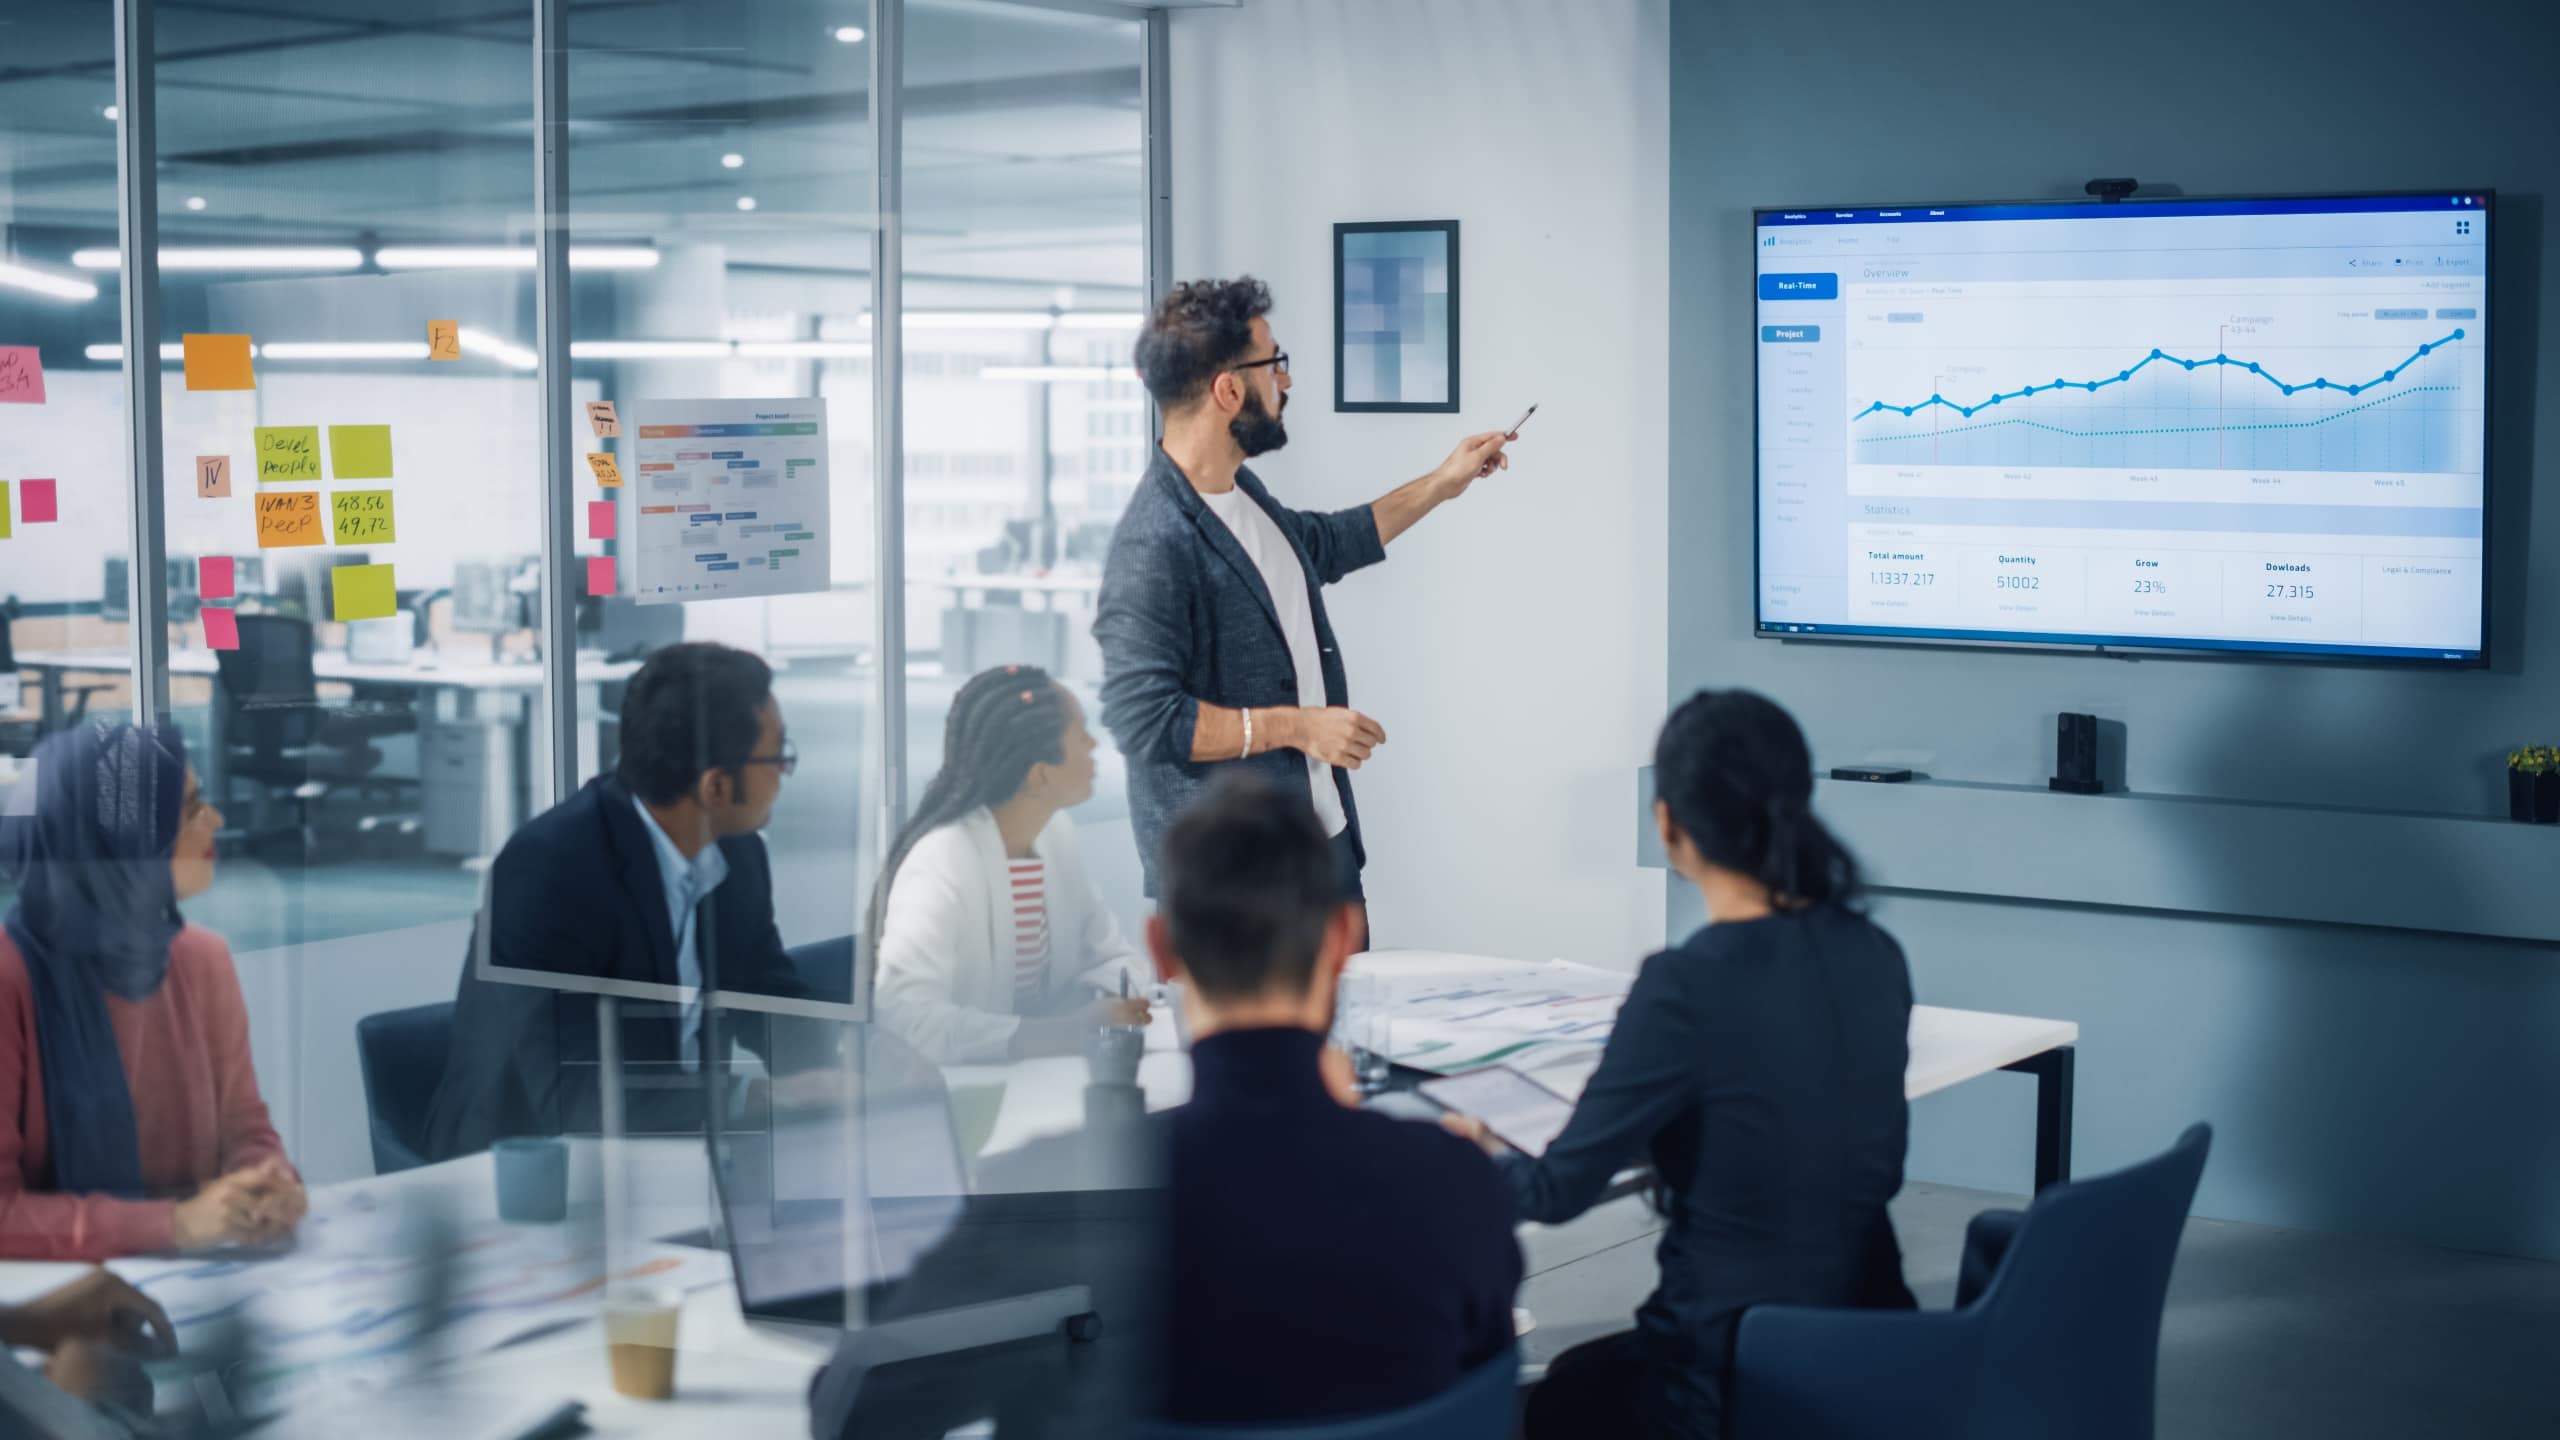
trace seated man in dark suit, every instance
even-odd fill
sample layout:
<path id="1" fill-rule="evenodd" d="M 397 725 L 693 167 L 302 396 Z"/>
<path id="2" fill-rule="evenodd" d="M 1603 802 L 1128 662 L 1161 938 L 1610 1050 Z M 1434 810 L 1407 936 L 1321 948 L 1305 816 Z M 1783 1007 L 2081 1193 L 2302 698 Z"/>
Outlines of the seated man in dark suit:
<path id="1" fill-rule="evenodd" d="M 506 1136 L 596 1132 L 600 1125 L 596 996 L 486 979 L 481 965 L 599 979 L 804 996 L 775 924 L 770 863 L 760 834 L 794 763 L 767 665 L 752 653 L 694 642 L 659 649 L 628 683 L 622 707 L 618 773 L 598 778 L 515 833 L 493 863 L 459 988 L 451 1052 L 426 1123 L 428 1159 L 473 1153 Z M 754 1016 L 707 1018 L 700 998 L 687 1003 L 625 1001 L 621 1029 L 629 1133 L 694 1130 L 701 1125 L 699 1067 L 725 1062 L 725 1035 L 762 1051 L 764 1028 Z"/>
<path id="2" fill-rule="evenodd" d="M 1500 1176 L 1482 1153 L 1429 1127 L 1358 1109 L 1345 1057 L 1324 1043 L 1359 916 L 1340 901 L 1330 848 L 1304 795 L 1241 776 L 1217 784 L 1170 827 L 1161 859 L 1161 907 L 1147 930 L 1162 975 L 1181 982 L 1195 1076 L 1190 1101 L 1172 1113 L 1168 1176 L 1171 1212 L 1166 1417 L 1179 1423 L 1290 1422 L 1384 1411 L 1430 1398 L 1513 1343 L 1512 1302 L 1523 1273 L 1510 1200 Z"/>
<path id="3" fill-rule="evenodd" d="M 825 1440 L 920 1440 L 992 1416 L 1001 1440 L 1123 1435 L 1137 1413 L 1184 1423 L 1285 1423 L 1387 1411 L 1430 1398 L 1512 1345 L 1512 1302 L 1523 1272 L 1506 1186 L 1482 1151 L 1436 1128 L 1359 1110 L 1345 1058 L 1325 1046 L 1337 985 L 1359 917 L 1342 903 L 1332 852 L 1304 792 L 1240 774 L 1219 780 L 1169 828 L 1162 863 L 1162 909 L 1147 929 L 1160 974 L 1184 982 L 1195 1084 L 1188 1104 L 1152 1117 L 1115 1120 L 1105 1085 L 1087 1092 L 1087 1129 L 998 1157 L 981 1170 L 981 1188 L 1103 1194 L 1041 1226 L 1007 1222 L 1003 1196 L 974 1196 L 968 1216 L 896 1292 L 881 1319 L 900 1320 L 1063 1284 L 1090 1285 L 1101 1320 L 1097 1344 L 1033 1341 L 915 1359 L 864 1330 L 849 1334 L 813 1390 L 813 1433 Z"/>

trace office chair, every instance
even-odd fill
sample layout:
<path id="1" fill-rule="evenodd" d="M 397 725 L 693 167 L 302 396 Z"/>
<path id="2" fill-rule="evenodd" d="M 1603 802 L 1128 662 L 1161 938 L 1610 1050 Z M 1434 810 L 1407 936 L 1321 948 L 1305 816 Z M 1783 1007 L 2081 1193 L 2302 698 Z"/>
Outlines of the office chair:
<path id="1" fill-rule="evenodd" d="M 1490 1359 L 1437 1396 L 1398 1410 L 1377 1415 L 1289 1425 L 1185 1425 L 1150 1423 L 1136 1427 L 1137 1440 L 1508 1440 L 1517 1424 L 1519 1356 L 1516 1346 Z"/>
<path id="2" fill-rule="evenodd" d="M 314 840 L 309 805 L 343 786 L 383 793 L 395 783 L 374 777 L 384 757 L 370 742 L 382 736 L 417 730 L 418 718 L 411 705 L 372 702 L 341 706 L 324 705 L 317 696 L 313 628 L 308 620 L 275 614 L 243 613 L 237 617 L 239 648 L 216 652 L 218 675 L 216 702 L 221 714 L 227 781 L 245 778 L 294 800 L 295 824 L 282 828 L 263 823 L 251 829 L 252 839 L 292 832 L 307 849 Z"/>
<path id="3" fill-rule="evenodd" d="M 2211 1127 L 2198 1123 L 2163 1155 L 2107 1176 L 2049 1187 L 2024 1211 L 1986 1211 L 1969 1227 L 1965 1268 L 1954 1310 L 1922 1312 L 1763 1306 L 1746 1311 L 1738 1327 L 1726 1430 L 1729 1440 L 1832 1440 L 1887 1435 L 1903 1440 L 2152 1440 L 2156 1365 L 2166 1289 L 2183 1227 L 2210 1145 Z"/>
<path id="4" fill-rule="evenodd" d="M 0 719 L 0 753 L 19 758 L 30 756 L 47 731 L 42 714 L 32 720 Z M 60 728 L 70 728 L 84 722 L 91 697 L 113 688 L 110 682 L 87 684 L 59 683 L 58 693 L 69 696 L 71 702 Z M 12 630 L 19 610 L 14 596 L 0 606 L 0 677 L 18 674 Z M 22 685 L 20 708 L 27 704 Z"/>
<path id="5" fill-rule="evenodd" d="M 356 1037 L 376 1174 L 389 1174 L 423 1165 L 426 1115 L 447 1063 L 456 1006 L 452 1001 L 369 1015 L 358 1020 Z"/>

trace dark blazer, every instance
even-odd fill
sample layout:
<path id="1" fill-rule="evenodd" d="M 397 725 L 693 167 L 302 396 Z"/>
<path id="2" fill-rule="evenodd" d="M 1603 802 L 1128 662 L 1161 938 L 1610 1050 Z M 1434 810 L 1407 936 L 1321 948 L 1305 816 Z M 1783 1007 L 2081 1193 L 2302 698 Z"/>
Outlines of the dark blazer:
<path id="1" fill-rule="evenodd" d="M 1281 1423 L 1383 1412 L 1434 1396 L 1514 1343 L 1512 1306 L 1523 1273 L 1511 1206 L 1499 1173 L 1480 1149 L 1433 1126 L 1343 1107 L 1324 1089 L 1317 1066 L 1322 1036 L 1292 1027 L 1219 1033 L 1195 1043 L 1193 1096 L 1172 1114 L 1169 1339 L 1163 1373 L 1167 1418 L 1178 1423 Z"/>
<path id="2" fill-rule="evenodd" d="M 1194 763 L 1190 759 L 1200 703 L 1242 708 L 1298 706 L 1297 673 L 1268 588 L 1246 552 L 1160 448 L 1115 530 L 1092 629 L 1103 656 L 1102 719 L 1126 758 L 1131 812 L 1148 895 L 1156 895 L 1157 861 L 1165 830 L 1192 796 L 1228 766 L 1242 766 L 1285 788 L 1305 784 L 1305 756 L 1296 750 L 1271 750 L 1246 760 Z M 1346 676 L 1321 589 L 1385 557 L 1370 506 L 1327 514 L 1296 512 L 1276 502 L 1249 469 L 1239 469 L 1237 483 L 1289 539 L 1304 573 L 1329 707 L 1349 704 Z M 1333 769 L 1355 853 L 1365 865 L 1357 808 L 1347 772 Z"/>
<path id="3" fill-rule="evenodd" d="M 1837 906 L 1700 929 L 1680 946 L 1647 959 L 1634 982 L 1597 1068 L 1565 1128 L 1541 1158 L 1507 1156 L 1504 1165 L 1523 1219 L 1558 1224 L 1590 1208 L 1618 1170 L 1646 1156 L 1658 1175 L 1667 1224 L 1658 1248 L 1660 1285 L 1637 1312 L 1637 1329 L 1682 1382 L 1672 1408 L 1712 1434 L 1737 1315 L 1762 1302 L 1844 1307 L 1912 1307 L 1886 1205 L 1902 1184 L 1908 1113 L 1904 1090 L 1912 991 L 1901 947 L 1865 917 Z"/>
<path id="4" fill-rule="evenodd" d="M 598 778 L 516 832 L 492 865 L 459 984 L 451 1051 L 426 1124 L 426 1158 L 436 1160 L 479 1151 L 503 1136 L 597 1132 L 600 1124 L 595 996 L 482 980 L 473 971 L 483 944 L 493 965 L 648 983 L 679 984 L 675 940 L 653 843 L 628 791 L 614 778 Z M 760 835 L 720 840 L 729 872 L 699 911 L 697 945 L 706 979 L 728 989 L 797 996 L 807 994 L 783 947 L 773 916 L 771 867 Z M 679 1054 L 681 1007 L 661 1002 L 624 1001 L 622 1031 L 624 1060 L 637 1066 L 626 1085 L 628 1128 L 634 1132 L 692 1130 L 700 1125 L 699 1084 L 669 1074 Z M 764 1051 L 760 1017 L 723 1013 L 722 1026 L 749 1048 Z"/>

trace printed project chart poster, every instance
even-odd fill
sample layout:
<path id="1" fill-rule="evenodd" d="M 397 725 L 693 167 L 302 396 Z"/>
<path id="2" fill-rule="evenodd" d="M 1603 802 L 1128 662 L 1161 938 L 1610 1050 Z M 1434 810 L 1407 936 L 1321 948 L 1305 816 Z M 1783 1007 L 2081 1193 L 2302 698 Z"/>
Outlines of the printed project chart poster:
<path id="1" fill-rule="evenodd" d="M 634 404 L 624 419 L 635 521 L 623 544 L 631 571 L 632 595 L 643 604 L 825 591 L 830 585 L 826 402 L 819 398 L 653 401 Z"/>

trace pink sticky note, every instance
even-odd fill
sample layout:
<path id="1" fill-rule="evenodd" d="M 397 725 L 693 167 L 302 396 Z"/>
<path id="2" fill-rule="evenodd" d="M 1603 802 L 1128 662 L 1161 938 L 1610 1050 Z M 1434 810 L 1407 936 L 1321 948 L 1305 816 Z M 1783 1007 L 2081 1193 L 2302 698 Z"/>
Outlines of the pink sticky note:
<path id="1" fill-rule="evenodd" d="M 216 651 L 234 651 L 240 648 L 235 610 L 224 607 L 204 607 L 200 612 L 207 648 Z"/>
<path id="2" fill-rule="evenodd" d="M 27 479 L 20 482 L 22 523 L 30 524 L 54 522 L 58 519 L 56 481 L 52 479 Z"/>
<path id="3" fill-rule="evenodd" d="M 616 560 L 611 556 L 594 556 L 587 559 L 587 593 L 591 596 L 611 596 L 617 593 Z"/>
<path id="4" fill-rule="evenodd" d="M 235 564 L 232 556 L 207 556 L 199 559 L 199 598 L 204 599 L 222 599 L 233 598 L 235 594 Z"/>
<path id="5" fill-rule="evenodd" d="M 589 539 L 608 540 L 616 538 L 617 518 L 617 507 L 613 501 L 590 501 L 587 506 L 589 517 Z"/>
<path id="6" fill-rule="evenodd" d="M 46 398 L 40 351 L 35 346 L 0 346 L 0 403 L 44 404 Z"/>

